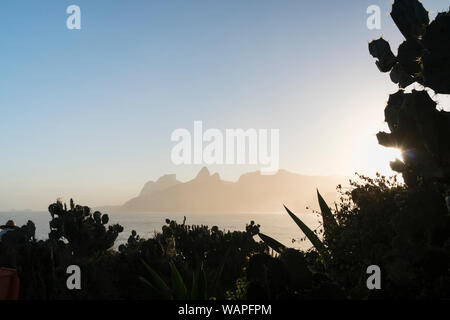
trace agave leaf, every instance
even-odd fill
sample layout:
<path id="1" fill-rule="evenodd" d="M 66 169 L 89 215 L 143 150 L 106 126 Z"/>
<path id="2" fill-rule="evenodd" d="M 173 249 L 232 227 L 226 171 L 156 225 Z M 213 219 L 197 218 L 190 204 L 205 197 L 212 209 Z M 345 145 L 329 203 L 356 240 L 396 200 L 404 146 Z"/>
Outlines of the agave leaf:
<path id="1" fill-rule="evenodd" d="M 202 262 L 200 269 L 196 272 L 193 273 L 192 285 L 191 290 L 190 297 L 188 297 L 192 300 L 206 300 L 207 298 L 207 286 L 206 275 L 203 267 L 203 263 Z"/>
<path id="2" fill-rule="evenodd" d="M 309 240 L 319 252 L 322 255 L 324 255 L 326 250 L 324 245 L 323 244 L 314 232 L 306 225 L 294 214 L 285 206 L 284 206 L 287 212 L 294 221 L 299 227 Z"/>
<path id="3" fill-rule="evenodd" d="M 156 292 L 157 290 L 148 280 L 141 276 L 138 278 L 143 282 L 149 287 Z"/>
<path id="4" fill-rule="evenodd" d="M 138 278 L 144 283 L 145 283 L 150 290 L 151 294 L 151 297 L 154 299 L 158 299 L 167 300 L 171 299 L 171 296 L 155 288 L 148 280 L 141 276 Z"/>
<path id="5" fill-rule="evenodd" d="M 211 287 L 210 288 L 212 294 L 217 291 L 218 287 L 218 284 L 222 275 L 224 267 L 229 256 L 231 249 L 231 247 L 229 247 L 226 252 L 224 256 L 220 266 L 217 272 Z M 202 267 L 202 271 L 204 274 L 206 280 L 206 274 L 204 273 L 203 264 Z M 205 289 L 206 291 L 206 286 Z"/>
<path id="6" fill-rule="evenodd" d="M 178 270 L 174 264 L 170 262 L 171 276 L 172 283 L 176 297 L 176 298 L 182 300 L 182 299 L 186 299 L 187 295 L 187 289 L 183 280 Z"/>
<path id="7" fill-rule="evenodd" d="M 325 234 L 326 236 L 330 230 L 335 228 L 337 227 L 337 223 L 330 209 L 321 195 L 317 189 L 317 192 L 318 200 L 321 211 L 323 222 Z"/>
<path id="8" fill-rule="evenodd" d="M 170 289 L 166 284 L 162 278 L 144 261 L 142 259 L 142 262 L 145 267 L 150 274 L 153 280 L 155 285 L 157 289 L 159 289 L 159 291 L 165 295 L 170 295 Z M 150 282 L 146 281 L 144 281 L 148 284 Z"/>
<path id="9" fill-rule="evenodd" d="M 206 273 L 202 263 L 198 280 L 198 289 L 199 299 L 202 300 L 207 300 L 208 298 L 208 290 Z"/>
<path id="10" fill-rule="evenodd" d="M 193 272 L 192 281 L 190 296 L 189 298 L 192 300 L 198 300 L 198 283 L 197 276 L 198 276 L 196 272 Z"/>
<path id="11" fill-rule="evenodd" d="M 260 233 L 258 234 L 265 244 L 266 244 L 276 252 L 281 254 L 286 248 L 285 246 L 276 240 L 264 234 Z"/>

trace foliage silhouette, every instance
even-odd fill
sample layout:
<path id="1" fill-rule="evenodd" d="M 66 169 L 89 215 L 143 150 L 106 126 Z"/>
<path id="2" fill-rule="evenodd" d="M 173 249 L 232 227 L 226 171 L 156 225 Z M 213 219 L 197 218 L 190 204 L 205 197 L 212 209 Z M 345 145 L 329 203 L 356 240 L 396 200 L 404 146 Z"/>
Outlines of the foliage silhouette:
<path id="1" fill-rule="evenodd" d="M 321 255 L 324 265 L 329 258 L 328 252 L 323 243 L 317 236 L 314 231 L 313 231 L 285 206 L 284 207 L 289 215 L 294 221 L 300 229 Z M 317 189 L 317 194 L 320 207 L 321 207 L 322 223 L 324 226 L 325 232 L 325 236 L 328 236 L 331 231 L 337 227 L 337 223 L 330 209 L 327 205 L 323 198 Z M 258 234 L 264 242 L 276 252 L 281 253 L 287 249 L 287 248 L 276 240 L 264 234 L 260 233 Z"/>
<path id="2" fill-rule="evenodd" d="M 90 208 L 77 205 L 77 207 L 71 198 L 70 203 L 70 210 L 59 201 L 49 206 L 49 211 L 51 215 L 49 239 L 55 241 L 67 240 L 70 247 L 76 256 L 85 257 L 89 257 L 97 254 L 112 248 L 119 233 L 123 231 L 123 226 L 117 225 L 109 226 L 107 230 L 105 227 L 109 220 L 108 214 L 103 215 L 97 211 L 92 214 Z"/>
<path id="3" fill-rule="evenodd" d="M 142 239 L 134 230 L 126 243 L 119 246 L 117 251 L 112 249 L 117 236 L 124 229 L 118 225 L 108 226 L 108 217 L 98 212 L 92 213 L 88 207 L 76 206 L 72 200 L 69 208 L 58 201 L 48 207 L 51 215 L 49 238 L 44 241 L 35 239 L 35 225 L 31 222 L 4 235 L 0 244 L 0 265 L 17 268 L 21 281 L 20 299 L 143 299 L 156 298 L 149 295 L 149 288 L 139 279 L 139 275 L 146 275 L 148 271 L 142 261 L 146 262 L 166 283 L 172 282 L 180 288 L 184 282 L 191 284 L 189 293 L 190 297 L 206 298 L 206 284 L 208 284 L 208 296 L 225 299 L 228 291 L 233 290 L 237 280 L 245 276 L 245 270 L 250 256 L 268 252 L 268 247 L 263 243 L 256 242 L 253 238 L 259 231 L 259 226 L 252 222 L 246 226 L 245 232 L 223 232 L 216 227 L 198 226 L 190 226 L 166 219 L 167 224 L 151 239 Z M 82 273 L 82 290 L 68 290 L 66 286 L 66 270 L 69 265 L 79 265 Z M 179 290 L 172 290 L 178 294 L 173 297 L 180 298 Z"/>
<path id="4" fill-rule="evenodd" d="M 378 175 L 375 179 L 360 176 L 361 182 L 351 182 L 352 189 L 344 192 L 341 188 L 341 201 L 334 214 L 339 225 L 330 233 L 325 242 L 332 258 L 327 266 L 327 274 L 339 284 L 349 298 L 365 299 L 370 298 L 421 298 L 426 299 L 435 298 L 450 298 L 450 220 L 444 200 L 439 191 L 425 187 L 410 188 L 397 182 L 396 177 L 388 178 Z M 369 265 L 379 265 L 382 271 L 382 290 L 371 291 L 366 288 L 365 277 L 361 276 Z"/>
<path id="5" fill-rule="evenodd" d="M 402 174 L 406 183 L 410 186 L 421 184 L 438 183 L 444 194 L 450 190 L 450 112 L 436 109 L 437 103 L 431 98 L 426 90 L 418 91 L 414 90 L 410 93 L 405 93 L 405 88 L 414 83 L 430 88 L 436 93 L 445 94 L 450 94 L 450 12 L 441 12 L 430 24 L 428 13 L 420 2 L 416 0 L 394 0 L 391 16 L 406 40 L 399 46 L 397 57 L 392 53 L 389 43 L 382 38 L 372 41 L 369 45 L 369 50 L 372 56 L 378 59 L 376 63 L 381 72 L 390 72 L 391 81 L 399 85 L 400 89 L 397 93 L 390 95 L 385 112 L 385 117 L 391 133 L 381 132 L 377 135 L 379 143 L 384 146 L 398 148 L 402 151 L 403 161 L 397 160 L 391 163 L 392 169 Z"/>
<path id="6" fill-rule="evenodd" d="M 153 281 L 150 281 L 141 276 L 140 279 L 150 288 L 153 298 L 158 299 L 165 299 L 170 300 L 174 299 L 183 300 L 205 300 L 208 298 L 207 277 L 202 266 L 199 271 L 193 274 L 192 279 L 192 283 L 190 291 L 188 291 L 187 286 L 184 281 L 175 265 L 170 262 L 171 278 L 171 286 L 165 283 L 163 279 L 147 264 L 143 261 L 144 265 L 150 274 Z"/>

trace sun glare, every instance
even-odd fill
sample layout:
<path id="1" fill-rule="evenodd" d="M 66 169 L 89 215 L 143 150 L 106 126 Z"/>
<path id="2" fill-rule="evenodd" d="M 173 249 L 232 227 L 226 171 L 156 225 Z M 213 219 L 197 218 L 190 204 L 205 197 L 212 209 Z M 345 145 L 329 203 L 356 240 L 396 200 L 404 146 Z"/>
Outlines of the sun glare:
<path id="1" fill-rule="evenodd" d="M 369 169 L 380 173 L 386 175 L 391 175 L 395 174 L 390 167 L 390 162 L 397 160 L 403 161 L 402 153 L 400 149 L 392 148 L 386 148 L 378 145 L 377 148 L 373 148 L 373 152 L 371 152 L 371 158 L 369 159 L 370 163 Z"/>
<path id="2" fill-rule="evenodd" d="M 390 167 L 390 162 L 397 160 L 403 161 L 402 152 L 400 149 L 392 148 L 387 148 L 382 146 L 378 144 L 376 137 L 373 137 L 362 145 L 358 155 L 360 155 L 359 162 L 360 173 L 365 173 L 373 176 L 377 172 L 384 175 L 391 176 L 397 174 Z"/>

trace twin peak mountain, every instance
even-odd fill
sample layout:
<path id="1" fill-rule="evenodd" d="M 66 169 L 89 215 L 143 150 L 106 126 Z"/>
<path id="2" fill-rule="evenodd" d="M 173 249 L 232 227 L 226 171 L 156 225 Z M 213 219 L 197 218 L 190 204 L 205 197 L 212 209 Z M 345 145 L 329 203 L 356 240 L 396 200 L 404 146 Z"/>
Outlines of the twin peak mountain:
<path id="1" fill-rule="evenodd" d="M 296 211 L 305 212 L 305 207 L 317 207 L 316 189 L 318 188 L 327 201 L 333 201 L 337 200 L 336 186 L 344 181 L 344 177 L 330 176 L 308 176 L 297 174 L 282 170 L 273 175 L 262 175 L 259 171 L 244 174 L 235 182 L 223 181 L 217 172 L 211 175 L 208 169 L 204 166 L 194 179 L 186 182 L 178 181 L 175 174 L 165 175 L 154 181 L 147 182 L 138 196 L 128 201 L 118 209 L 122 212 L 145 212 L 212 213 L 270 213 L 282 211 L 284 204 Z"/>

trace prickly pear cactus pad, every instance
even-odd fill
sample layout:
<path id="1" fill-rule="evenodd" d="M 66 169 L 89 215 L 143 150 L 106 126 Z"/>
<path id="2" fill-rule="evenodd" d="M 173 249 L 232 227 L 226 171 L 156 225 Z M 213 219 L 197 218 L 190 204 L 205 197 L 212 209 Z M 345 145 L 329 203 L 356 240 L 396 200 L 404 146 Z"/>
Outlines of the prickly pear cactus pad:
<path id="1" fill-rule="evenodd" d="M 407 185 L 412 186 L 422 183 L 436 183 L 441 185 L 445 193 L 450 187 L 450 113 L 437 109 L 437 104 L 430 95 L 427 89 L 431 89 L 437 94 L 450 94 L 450 12 L 439 13 L 434 20 L 430 22 L 428 12 L 418 0 L 396 0 L 393 5 L 391 16 L 398 28 L 405 38 L 404 42 L 400 45 L 395 56 L 388 42 L 382 38 L 372 41 L 369 45 L 369 51 L 372 56 L 377 59 L 376 64 L 379 70 L 385 73 L 389 72 L 391 80 L 399 86 L 399 92 L 390 95 L 385 111 L 385 120 L 389 127 L 390 133 L 380 132 L 377 136 L 379 143 L 384 146 L 402 149 L 403 161 L 398 160 L 391 163 L 392 169 L 402 174 Z M 404 89 L 416 82 L 424 88 L 418 91 L 414 90 L 409 93 Z"/>

